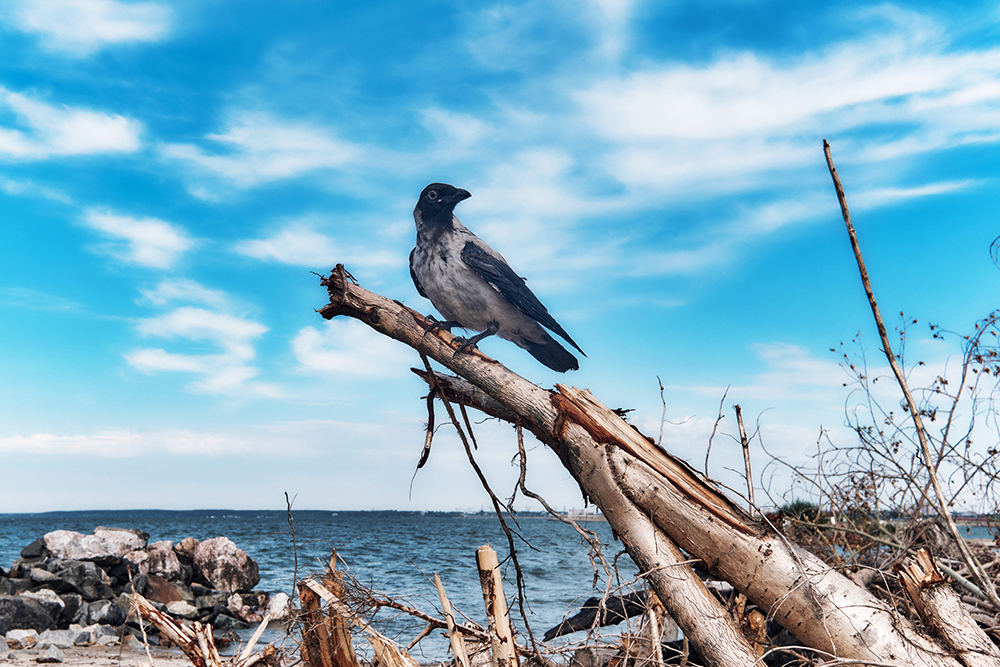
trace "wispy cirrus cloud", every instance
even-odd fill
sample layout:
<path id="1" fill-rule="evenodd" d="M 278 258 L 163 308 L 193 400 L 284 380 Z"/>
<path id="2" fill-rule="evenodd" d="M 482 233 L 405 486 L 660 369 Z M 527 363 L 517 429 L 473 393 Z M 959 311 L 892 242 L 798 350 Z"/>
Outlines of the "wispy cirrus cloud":
<path id="1" fill-rule="evenodd" d="M 1000 49 L 956 51 L 928 21 L 886 9 L 881 17 L 891 24 L 860 39 L 789 57 L 774 57 L 752 52 L 727 53 L 705 64 L 652 64 L 624 74 L 603 77 L 580 87 L 574 95 L 589 128 L 609 141 L 611 173 L 628 184 L 672 190 L 696 185 L 709 193 L 773 182 L 773 176 L 815 161 L 816 145 L 822 136 L 854 138 L 858 132 L 866 132 L 862 161 L 918 154 L 975 141 L 1000 141 Z M 683 164 L 672 158 L 684 154 Z"/>
<path id="2" fill-rule="evenodd" d="M 137 218 L 115 214 L 105 210 L 92 209 L 86 212 L 82 219 L 85 225 L 103 234 L 109 240 L 97 247 L 123 261 L 157 269 L 166 269 L 174 266 L 184 253 L 192 248 L 195 242 L 182 227 L 154 218 Z"/>
<path id="3" fill-rule="evenodd" d="M 103 429 L 70 435 L 51 433 L 33 433 L 29 435 L 0 436 L 0 453 L 28 452 L 39 455 L 81 455 L 108 458 L 132 458 L 157 455 L 211 457 L 247 454 L 284 457 L 318 453 L 329 446 L 329 437 L 332 432 L 358 439 L 384 441 L 392 435 L 393 426 L 380 423 L 365 423 L 315 419 L 299 421 L 283 421 L 248 425 L 242 428 L 214 429 L 167 428 L 163 429 Z"/>
<path id="4" fill-rule="evenodd" d="M 362 323 L 351 320 L 337 320 L 325 323 L 320 329 L 309 325 L 301 329 L 292 341 L 292 348 L 296 358 L 305 370 L 325 374 L 360 376 L 374 378 L 397 377 L 405 375 L 413 360 L 412 353 L 397 342 L 378 334 Z"/>
<path id="5" fill-rule="evenodd" d="M 373 267 L 397 266 L 406 263 L 405 258 L 385 250 L 353 247 L 329 235 L 316 231 L 315 226 L 319 221 L 308 217 L 288 222 L 283 228 L 266 238 L 250 239 L 238 242 L 234 247 L 235 252 L 260 260 L 324 269 L 330 268 L 336 263 L 343 263 L 350 266 Z"/>
<path id="6" fill-rule="evenodd" d="M 139 320 L 136 325 L 137 332 L 144 337 L 162 338 L 198 349 L 197 353 L 168 351 L 163 348 L 138 348 L 124 355 L 126 360 L 136 369 L 146 373 L 167 372 L 182 372 L 197 376 L 190 387 L 197 392 L 218 394 L 251 393 L 274 396 L 276 389 L 259 383 L 249 388 L 248 383 L 260 373 L 260 369 L 251 364 L 256 357 L 255 342 L 268 331 L 268 327 L 242 316 L 191 306 L 180 306 L 164 314 Z M 218 349 L 214 354 L 201 351 L 206 345 Z"/>
<path id="7" fill-rule="evenodd" d="M 128 117 L 64 105 L 55 105 L 0 87 L 0 110 L 8 109 L 19 122 L 0 126 L 0 158 L 24 160 L 40 160 L 54 157 L 133 152 L 140 148 L 141 123 Z"/>
<path id="8" fill-rule="evenodd" d="M 205 136 L 204 147 L 191 144 L 164 144 L 160 149 L 165 158 L 185 165 L 202 176 L 207 175 L 235 188 L 249 188 L 265 183 L 297 177 L 320 170 L 339 169 L 362 158 L 361 148 L 336 136 L 330 128 L 304 121 L 288 120 L 266 112 L 246 111 L 233 114 L 223 132 Z M 192 186 L 192 194 L 208 198 L 214 195 L 202 185 Z"/>
<path id="9" fill-rule="evenodd" d="M 224 291 L 208 288 L 193 280 L 187 279 L 173 279 L 160 282 L 154 288 L 140 289 L 143 300 L 155 306 L 161 307 L 176 302 L 196 303 L 217 308 L 225 308 L 231 306 L 231 299 Z"/>
<path id="10" fill-rule="evenodd" d="M 81 314 L 88 313 L 87 308 L 82 304 L 64 297 L 39 291 L 31 288 L 15 287 L 1 287 L 0 292 L 0 305 L 22 308 L 38 311 Z"/>
<path id="11" fill-rule="evenodd" d="M 78 57 L 84 57 L 106 47 L 131 43 L 156 42 L 165 39 L 170 34 L 173 12 L 169 6 L 160 2 L 121 2 L 117 0 L 9 0 L 5 13 L 11 25 L 24 32 L 40 35 L 42 45 L 47 49 Z"/>

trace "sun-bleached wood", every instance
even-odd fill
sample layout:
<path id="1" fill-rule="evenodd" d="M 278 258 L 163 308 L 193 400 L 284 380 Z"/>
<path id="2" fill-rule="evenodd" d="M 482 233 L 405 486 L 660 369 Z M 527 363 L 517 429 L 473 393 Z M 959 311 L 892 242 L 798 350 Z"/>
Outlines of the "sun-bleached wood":
<path id="1" fill-rule="evenodd" d="M 555 391 L 540 388 L 478 351 L 455 355 L 456 339 L 447 332 L 432 330 L 432 322 L 407 306 L 360 288 L 339 265 L 324 282 L 331 302 L 319 312 L 327 319 L 340 315 L 350 316 L 436 360 L 473 386 L 473 395 L 460 397 L 462 383 L 451 379 L 450 398 L 521 424 L 552 449 L 579 484 L 584 496 L 599 507 L 667 609 L 708 665 L 755 665 L 758 656 L 723 609 L 685 562 L 687 555 L 702 560 L 715 575 L 726 580 L 758 606 L 770 611 L 788 630 L 808 646 L 847 659 L 915 665 L 961 665 L 951 650 L 916 629 L 912 623 L 873 595 L 749 515 L 680 459 L 667 454 L 587 392 L 561 385 Z"/>

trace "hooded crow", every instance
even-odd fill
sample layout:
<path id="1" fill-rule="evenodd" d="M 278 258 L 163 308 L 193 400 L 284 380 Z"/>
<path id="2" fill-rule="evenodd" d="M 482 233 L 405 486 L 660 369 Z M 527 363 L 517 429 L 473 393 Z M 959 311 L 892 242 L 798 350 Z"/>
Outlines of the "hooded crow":
<path id="1" fill-rule="evenodd" d="M 423 190 L 414 210 L 417 238 L 409 259 L 411 276 L 419 294 L 428 299 L 446 320 L 437 324 L 438 328 L 458 327 L 482 332 L 465 341 L 456 353 L 473 346 L 486 337 L 496 334 L 525 349 L 541 363 L 558 372 L 579 369 L 577 359 L 544 330 L 543 326 L 560 336 L 583 354 L 580 348 L 557 322 L 501 255 L 463 226 L 453 212 L 456 204 L 472 196 L 469 192 L 447 184 L 432 183 Z"/>

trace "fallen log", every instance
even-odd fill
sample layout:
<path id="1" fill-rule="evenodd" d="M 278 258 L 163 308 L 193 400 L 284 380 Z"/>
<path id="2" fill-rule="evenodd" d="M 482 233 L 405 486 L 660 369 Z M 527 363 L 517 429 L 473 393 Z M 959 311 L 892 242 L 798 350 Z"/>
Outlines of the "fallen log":
<path id="1" fill-rule="evenodd" d="M 935 630 L 960 657 L 966 667 L 1000 667 L 1000 650 L 973 619 L 957 594 L 948 584 L 947 580 L 939 573 L 928 550 L 921 549 L 912 557 L 895 567 L 909 597 L 927 626 Z"/>
<path id="2" fill-rule="evenodd" d="M 546 642 L 566 634 L 589 629 L 596 626 L 606 626 L 615 625 L 626 619 L 643 614 L 646 610 L 646 591 L 636 591 L 620 596 L 607 596 L 602 606 L 602 598 L 592 597 L 587 599 L 576 614 L 564 620 L 557 626 L 546 631 L 543 638 Z"/>
<path id="3" fill-rule="evenodd" d="M 331 302 L 319 312 L 326 319 L 346 314 L 438 361 L 490 398 L 486 410 L 499 406 L 554 451 L 577 481 L 585 497 L 600 508 L 665 607 L 709 665 L 756 665 L 758 655 L 718 602 L 687 564 L 688 554 L 703 561 L 713 576 L 727 581 L 772 616 L 805 645 L 842 659 L 916 665 L 961 665 L 952 649 L 918 630 L 907 618 L 812 554 L 791 543 L 762 520 L 753 519 L 683 461 L 661 450 L 588 392 L 559 384 L 553 392 L 534 385 L 478 351 L 456 355 L 457 339 L 405 305 L 365 290 L 349 279 L 341 264 L 324 280 Z M 450 399 L 479 409 L 479 395 L 460 395 L 457 381 L 451 379 Z M 440 388 L 435 376 L 427 376 L 433 386 Z"/>

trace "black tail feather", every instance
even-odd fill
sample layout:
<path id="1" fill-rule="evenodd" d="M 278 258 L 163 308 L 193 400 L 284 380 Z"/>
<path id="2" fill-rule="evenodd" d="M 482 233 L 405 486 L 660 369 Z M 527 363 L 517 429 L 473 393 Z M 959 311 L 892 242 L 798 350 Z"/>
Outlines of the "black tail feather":
<path id="1" fill-rule="evenodd" d="M 553 370 L 560 372 L 579 369 L 578 360 L 558 342 L 548 334 L 544 334 L 544 340 L 540 343 L 522 337 L 517 344 L 527 350 L 538 361 Z"/>

